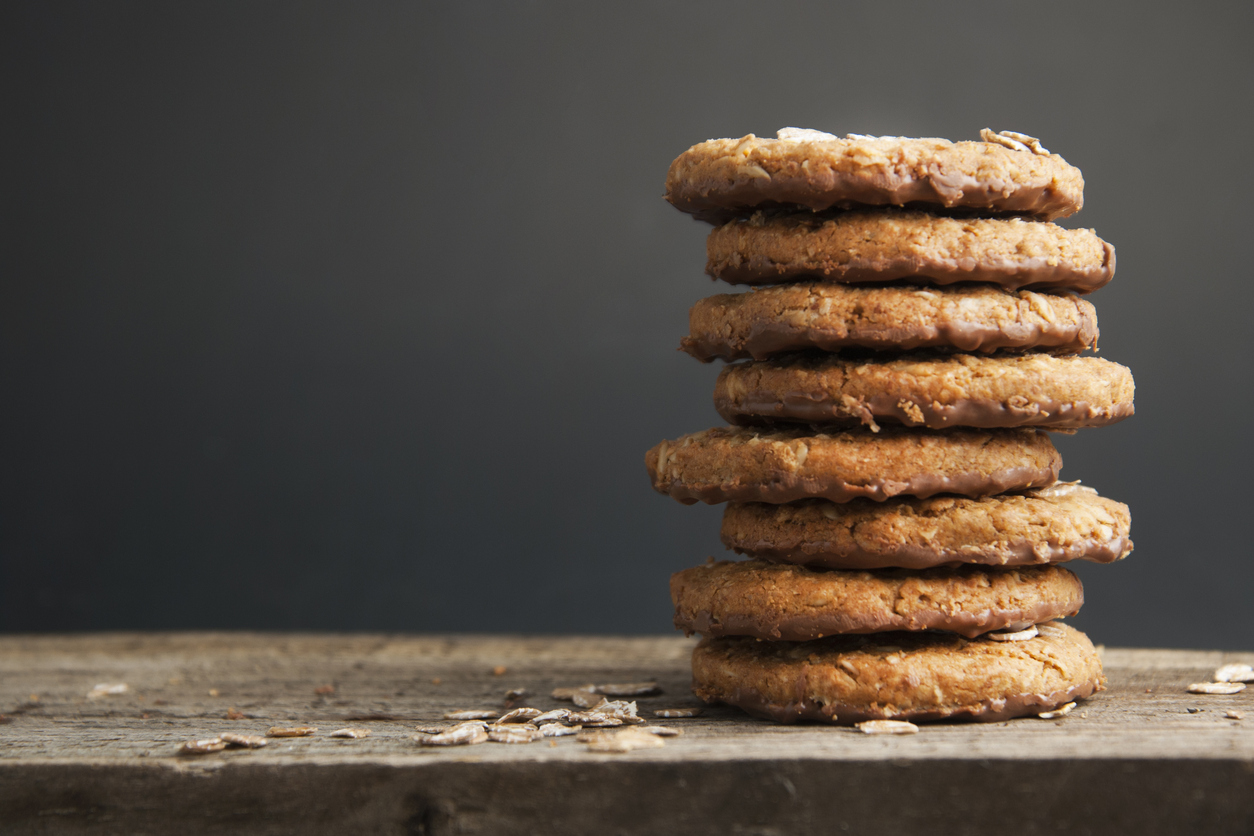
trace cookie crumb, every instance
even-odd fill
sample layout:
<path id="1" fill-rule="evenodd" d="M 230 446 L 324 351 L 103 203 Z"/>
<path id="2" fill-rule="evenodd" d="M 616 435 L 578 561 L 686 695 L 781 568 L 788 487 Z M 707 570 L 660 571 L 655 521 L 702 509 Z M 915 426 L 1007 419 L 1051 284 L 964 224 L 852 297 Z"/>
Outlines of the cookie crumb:
<path id="1" fill-rule="evenodd" d="M 334 694 L 336 689 L 333 684 L 325 684 L 315 688 L 313 692 L 317 695 L 327 695 Z"/>
<path id="2" fill-rule="evenodd" d="M 495 676 L 502 676 L 506 674 L 507 670 L 506 666 L 502 665 L 496 665 L 492 670 L 492 674 Z"/>

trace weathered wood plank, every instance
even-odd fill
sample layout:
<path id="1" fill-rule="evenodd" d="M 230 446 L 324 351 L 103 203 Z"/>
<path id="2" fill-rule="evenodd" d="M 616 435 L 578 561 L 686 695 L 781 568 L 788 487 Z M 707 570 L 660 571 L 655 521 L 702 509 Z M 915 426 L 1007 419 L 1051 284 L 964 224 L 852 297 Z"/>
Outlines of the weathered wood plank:
<path id="1" fill-rule="evenodd" d="M 716 706 L 699 719 L 662 721 L 685 731 L 661 749 L 598 756 L 569 737 L 517 747 L 494 744 L 434 750 L 412 744 L 413 726 L 459 708 L 500 708 L 507 688 L 528 688 L 538 708 L 557 707 L 552 687 L 656 678 L 666 693 L 639 701 L 641 710 L 699 704 L 687 691 L 689 640 L 674 638 L 429 637 L 361 635 L 156 634 L 0 638 L 0 770 L 0 831 L 7 833 L 156 832 L 211 833 L 474 833 L 581 833 L 607 826 L 622 833 L 782 833 L 821 829 L 897 833 L 924 826 L 953 833 L 1004 832 L 1008 820 L 1022 833 L 1141 831 L 1146 833 L 1254 831 L 1254 689 L 1231 697 L 1195 696 L 1183 690 L 1225 661 L 1254 662 L 1254 654 L 1113 649 L 1104 653 L 1110 688 L 1059 721 L 1028 719 L 993 725 L 933 725 L 909 737 L 868 737 L 845 728 L 774 726 Z M 260 733 L 272 724 L 318 725 L 318 735 L 194 758 L 174 754 L 183 741 L 230 731 Z M 334 740 L 325 734 L 345 725 L 371 727 L 371 738 Z M 87 699 L 93 685 L 126 682 L 125 694 Z M 229 721 L 231 708 L 248 716 Z"/>

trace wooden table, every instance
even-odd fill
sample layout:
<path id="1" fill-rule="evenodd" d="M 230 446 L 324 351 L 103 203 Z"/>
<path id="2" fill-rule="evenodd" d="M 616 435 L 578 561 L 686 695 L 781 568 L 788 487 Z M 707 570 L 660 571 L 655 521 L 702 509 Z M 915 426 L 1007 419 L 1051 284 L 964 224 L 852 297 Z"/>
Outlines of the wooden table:
<path id="1" fill-rule="evenodd" d="M 697 719 L 661 721 L 684 730 L 662 748 L 598 755 L 570 736 L 526 745 L 495 744 L 432 750 L 413 743 L 414 727 L 456 708 L 500 708 L 508 688 L 527 688 L 535 708 L 570 706 L 550 699 L 553 687 L 657 679 L 665 694 L 639 700 L 640 710 L 698 705 L 688 690 L 690 640 L 679 638 L 217 634 L 0 636 L 0 833 L 379 834 L 511 833 L 702 834 L 875 833 L 1157 834 L 1254 832 L 1254 687 L 1236 696 L 1196 696 L 1184 691 L 1226 661 L 1254 662 L 1254 654 L 1108 649 L 1104 656 L 1110 688 L 1059 720 L 1024 719 L 998 724 L 933 725 L 912 736 L 869 736 L 844 728 L 772 725 L 716 706 Z M 176 755 L 180 743 L 229 731 L 261 733 L 274 724 L 318 726 L 313 737 L 271 741 L 266 748 L 193 756 Z M 327 733 L 344 726 L 371 728 L 366 739 L 333 739 Z M 123 684 L 126 693 L 87 698 L 97 684 Z"/>

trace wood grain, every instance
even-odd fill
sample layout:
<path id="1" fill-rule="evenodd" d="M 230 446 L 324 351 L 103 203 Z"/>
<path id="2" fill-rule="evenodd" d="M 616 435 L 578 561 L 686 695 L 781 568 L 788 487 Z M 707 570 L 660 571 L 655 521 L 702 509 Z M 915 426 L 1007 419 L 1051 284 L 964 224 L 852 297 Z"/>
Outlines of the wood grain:
<path id="1" fill-rule="evenodd" d="M 1254 653 L 1109 649 L 1104 657 L 1110 688 L 1059 720 L 1024 719 L 993 725 L 933 725 L 912 736 L 868 736 L 843 728 L 771 725 L 719 706 L 696 719 L 658 721 L 684 730 L 663 748 L 597 755 L 570 737 L 529 744 L 423 749 L 410 740 L 417 726 L 458 708 L 502 708 L 506 690 L 525 687 L 535 708 L 569 707 L 548 697 L 553 687 L 657 679 L 665 693 L 639 700 L 641 711 L 699 704 L 688 691 L 690 640 L 677 638 L 247 634 L 111 634 L 0 637 L 0 833 L 533 833 L 786 833 L 816 831 L 900 834 L 924 827 L 947 833 L 1254 832 L 1254 689 L 1227 697 L 1188 695 L 1184 688 L 1226 662 L 1254 662 Z M 272 741 L 264 750 L 230 750 L 194 758 L 175 754 L 181 742 L 227 732 L 262 733 L 273 724 L 318 726 L 313 737 Z M 373 735 L 360 741 L 327 736 L 343 726 L 370 727 Z M 125 694 L 87 699 L 94 685 L 127 683 Z"/>

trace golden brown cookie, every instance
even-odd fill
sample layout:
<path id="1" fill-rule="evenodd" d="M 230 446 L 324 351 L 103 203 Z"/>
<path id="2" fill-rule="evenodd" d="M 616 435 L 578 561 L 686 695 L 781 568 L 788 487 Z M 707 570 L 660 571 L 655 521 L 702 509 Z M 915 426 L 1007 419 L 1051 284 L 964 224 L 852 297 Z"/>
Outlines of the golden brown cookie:
<path id="1" fill-rule="evenodd" d="M 1049 219 L 1071 215 L 1083 206 L 1083 180 L 1080 171 L 1027 136 L 981 132 L 986 141 L 953 142 L 935 138 L 876 137 L 852 135 L 841 138 L 815 131 L 783 128 L 775 140 L 750 134 L 741 138 L 714 139 L 695 145 L 672 162 L 666 180 L 666 199 L 677 208 L 702 220 L 718 223 L 761 207 L 788 206 L 816 211 L 856 205 L 924 205 L 975 209 L 992 213 L 1024 214 Z"/>
<path id="2" fill-rule="evenodd" d="M 1073 295 L 1055 295 L 1026 291 L 1010 292 L 991 285 L 970 285 L 939 288 L 912 286 L 843 285 L 811 282 L 768 287 L 741 294 L 722 294 L 699 300 L 689 311 L 690 334 L 682 340 L 680 348 L 700 360 L 762 359 L 778 353 L 811 349 L 838 351 L 843 349 L 906 350 L 932 348 L 985 353 L 1000 349 L 1035 350 L 1063 354 L 1078 353 L 1095 346 L 1099 335 L 1095 309 L 1092 304 Z"/>
<path id="3" fill-rule="evenodd" d="M 1019 630 L 1037 623 L 1076 614 L 1083 604 L 1083 589 L 1078 577 L 1064 568 L 1053 566 L 996 569 L 968 566 L 927 569 L 922 571 L 895 569 L 873 571 L 816 570 L 798 566 L 753 560 L 712 562 L 673 574 L 670 583 L 675 626 L 689 634 L 749 636 L 765 640 L 805 641 L 837 634 L 860 634 L 893 631 L 948 630 L 971 638 L 995 630 Z"/>
<path id="4" fill-rule="evenodd" d="M 746 637 L 714 637 L 703 639 L 693 653 L 694 693 L 707 702 L 724 702 L 759 717 L 787 723 L 806 719 L 845 725 L 871 719 L 925 720 L 956 719 L 996 721 L 1048 711 L 1078 698 L 1087 698 L 1104 687 L 1100 658 L 1086 635 L 1058 622 L 1038 625 L 1039 635 L 1024 641 L 995 641 L 986 636 L 974 640 L 947 633 L 883 633 L 870 636 L 837 636 L 806 642 L 766 642 Z"/>
<path id="5" fill-rule="evenodd" d="M 816 424 L 864 424 L 874 429 L 881 423 L 942 429 L 955 426 L 990 427 L 1032 426 L 1057 430 L 1110 425 L 1133 414 L 1134 381 L 1128 368 L 1097 357 L 1058 357 L 1046 354 L 980 356 L 965 354 L 915 354 L 884 360 L 845 359 L 838 356 L 808 354 L 727 365 L 718 376 L 713 401 L 720 415 L 733 424 L 762 424 L 780 420 Z"/>
<path id="6" fill-rule="evenodd" d="M 902 494 L 925 497 L 941 492 L 976 497 L 1048 485 L 1056 480 L 1062 461 L 1047 434 L 1033 429 L 955 430 L 940 432 L 883 428 L 878 434 L 862 428 L 829 434 L 789 428 L 767 431 L 735 427 L 719 427 L 662 442 L 646 453 L 646 466 L 655 489 L 686 504 L 730 501 L 781 503 L 815 496 L 841 503 L 861 496 L 880 501 Z"/>
<path id="7" fill-rule="evenodd" d="M 898 281 L 942 285 L 964 281 L 992 282 L 1010 290 L 1026 288 L 1090 292 L 1108 283 L 1115 273 L 1115 249 L 1089 229 L 1067 229 L 1051 223 L 1026 221 L 1018 218 L 956 218 L 909 210 L 873 209 L 818 215 L 811 213 L 755 213 L 714 228 L 707 240 L 707 274 L 734 284 L 769 284 L 807 278 L 847 283 Z"/>
<path id="8" fill-rule="evenodd" d="M 1074 483 L 1060 483 L 1021 494 L 990 496 L 976 500 L 950 496 L 925 498 L 899 497 L 880 503 L 862 499 L 840 504 L 818 499 L 780 505 L 760 503 L 729 503 L 722 521 L 722 542 L 733 551 L 770 560 L 823 568 L 866 569 L 897 567 L 916 569 L 960 563 L 1006 566 L 1057 563 L 1080 559 L 1104 564 L 1123 558 L 1132 551 L 1129 508 L 1124 504 L 1099 496 L 1095 490 Z"/>

